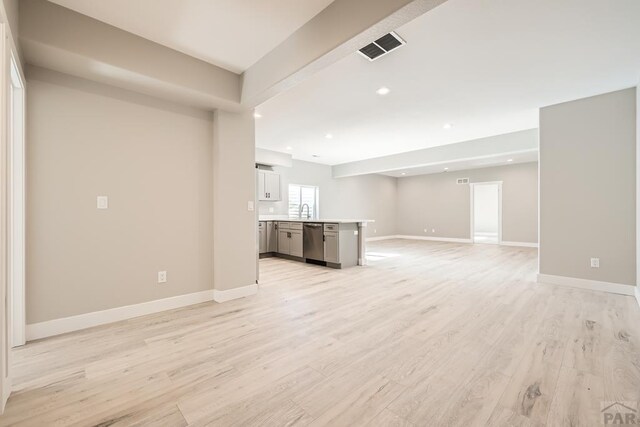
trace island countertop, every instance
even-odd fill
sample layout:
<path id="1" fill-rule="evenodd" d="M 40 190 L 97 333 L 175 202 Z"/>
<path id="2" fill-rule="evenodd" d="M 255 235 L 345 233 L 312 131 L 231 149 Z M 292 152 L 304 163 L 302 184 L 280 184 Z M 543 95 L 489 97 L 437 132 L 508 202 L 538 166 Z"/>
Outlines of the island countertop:
<path id="1" fill-rule="evenodd" d="M 363 224 L 376 222 L 374 220 L 366 219 L 334 219 L 328 218 L 310 219 L 304 218 L 290 217 L 283 215 L 259 215 L 259 221 L 271 221 L 294 222 L 300 222 L 323 223 L 359 223 Z"/>

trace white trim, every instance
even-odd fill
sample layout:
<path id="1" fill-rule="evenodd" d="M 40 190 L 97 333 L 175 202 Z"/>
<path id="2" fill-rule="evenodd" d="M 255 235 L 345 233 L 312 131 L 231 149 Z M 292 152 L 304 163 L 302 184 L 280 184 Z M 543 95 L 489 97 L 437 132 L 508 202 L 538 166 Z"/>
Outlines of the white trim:
<path id="1" fill-rule="evenodd" d="M 380 236 L 372 237 L 368 237 L 364 240 L 367 242 L 380 241 L 393 239 L 397 239 L 400 237 L 396 235 L 388 235 L 386 236 Z"/>
<path id="2" fill-rule="evenodd" d="M 2 391 L 1 389 L 2 398 L 0 402 L 0 416 L 4 411 L 5 407 L 9 397 L 12 391 L 12 377 L 8 377 L 3 380 L 2 385 Z"/>
<path id="3" fill-rule="evenodd" d="M 256 294 L 258 291 L 258 284 L 253 284 L 249 285 L 226 290 L 220 290 L 214 289 L 213 294 L 213 300 L 219 303 L 221 303 L 236 299 L 242 298 Z"/>
<path id="4" fill-rule="evenodd" d="M 636 286 L 635 289 L 635 296 L 637 302 L 640 307 L 640 287 Z"/>
<path id="5" fill-rule="evenodd" d="M 424 236 L 402 235 L 398 235 L 393 238 L 413 240 L 436 241 L 441 242 L 464 243 L 472 243 L 471 239 L 458 238 L 436 237 Z"/>
<path id="6" fill-rule="evenodd" d="M 412 235 L 386 235 L 388 236 L 370 237 L 366 239 L 367 242 L 371 242 L 395 239 L 420 240 L 459 243 L 466 243 L 464 244 L 473 243 L 472 239 L 456 238 L 436 237 Z M 538 248 L 538 243 L 526 242 L 522 242 L 502 241 L 499 245 L 518 247 L 525 247 Z"/>
<path id="7" fill-rule="evenodd" d="M 502 224 L 503 220 L 502 215 L 502 189 L 503 181 L 489 181 L 485 182 L 475 182 L 469 184 L 470 188 L 470 238 L 471 242 L 476 243 L 474 238 L 475 234 L 474 213 L 474 204 L 475 202 L 474 197 L 475 187 L 482 185 L 497 185 L 498 187 L 498 240 L 496 244 L 502 244 Z M 490 243 L 488 242 L 479 242 L 482 243 Z"/>
<path id="8" fill-rule="evenodd" d="M 506 246 L 523 247 L 538 248 L 538 243 L 528 242 L 518 242 L 506 241 L 502 241 L 501 244 L 502 245 Z"/>
<path id="9" fill-rule="evenodd" d="M 26 210 L 25 203 L 25 123 L 25 85 L 19 69 L 18 61 L 13 52 L 9 52 L 10 82 L 9 86 L 8 109 L 11 122 L 8 127 L 10 131 L 7 143 L 7 156 L 9 160 L 9 173 L 8 199 L 9 219 L 8 230 L 9 262 L 8 266 L 9 308 L 11 315 L 11 320 L 9 332 L 11 348 L 26 344 L 25 265 L 25 214 Z"/>
<path id="10" fill-rule="evenodd" d="M 26 325 L 26 333 L 28 341 L 34 340 L 70 332 L 141 316 L 191 305 L 214 300 L 214 290 L 208 290 L 199 292 L 171 297 L 152 301 L 93 312 L 32 324 Z"/>
<path id="11" fill-rule="evenodd" d="M 633 296 L 637 289 L 635 286 L 622 284 L 598 281 L 571 277 L 542 274 L 537 274 L 537 282 L 541 283 L 557 285 L 604 292 Z"/>

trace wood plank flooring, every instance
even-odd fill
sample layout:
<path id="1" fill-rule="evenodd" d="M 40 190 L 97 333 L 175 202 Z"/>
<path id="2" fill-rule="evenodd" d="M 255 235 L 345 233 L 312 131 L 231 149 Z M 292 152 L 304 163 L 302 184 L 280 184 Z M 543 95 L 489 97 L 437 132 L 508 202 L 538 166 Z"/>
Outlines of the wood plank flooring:
<path id="1" fill-rule="evenodd" d="M 261 283 L 259 295 L 222 304 L 207 303 L 34 342 L 14 351 L 15 388 L 0 425 L 157 426 L 359 426 L 601 425 L 601 401 L 640 401 L 640 310 L 632 297 L 535 284 L 536 249 L 399 240 L 369 243 L 368 266 L 336 270 L 279 259 L 261 259 Z"/>

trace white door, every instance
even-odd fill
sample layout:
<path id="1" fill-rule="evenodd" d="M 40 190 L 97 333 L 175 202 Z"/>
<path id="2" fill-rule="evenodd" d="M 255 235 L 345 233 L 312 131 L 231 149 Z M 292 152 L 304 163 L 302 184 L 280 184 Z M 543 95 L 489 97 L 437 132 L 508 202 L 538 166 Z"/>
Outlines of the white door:
<path id="1" fill-rule="evenodd" d="M 268 196 L 268 200 L 276 201 L 280 201 L 280 175 L 275 173 L 265 173 L 265 186 L 267 190 Z"/>
<path id="2" fill-rule="evenodd" d="M 265 177 L 265 173 L 262 171 L 257 170 L 257 174 L 258 178 L 257 188 L 258 200 L 260 201 L 267 200 L 265 185 L 266 187 Z"/>
<path id="3" fill-rule="evenodd" d="M 488 183 L 475 183 L 471 185 L 471 232 L 474 243 L 484 243 L 499 244 L 501 241 L 501 232 L 502 228 L 501 219 L 501 189 L 502 185 L 501 182 L 492 182 Z"/>

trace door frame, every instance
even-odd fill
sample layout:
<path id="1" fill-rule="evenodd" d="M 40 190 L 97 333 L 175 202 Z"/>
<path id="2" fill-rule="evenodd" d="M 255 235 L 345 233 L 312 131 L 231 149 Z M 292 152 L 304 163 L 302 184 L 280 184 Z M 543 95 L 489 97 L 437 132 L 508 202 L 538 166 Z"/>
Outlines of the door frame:
<path id="1" fill-rule="evenodd" d="M 498 189 L 498 241 L 495 243 L 487 243 L 490 244 L 502 244 L 502 233 L 503 223 L 502 218 L 502 189 L 503 181 L 489 181 L 483 182 L 470 183 L 470 239 L 472 243 L 476 243 L 475 240 L 475 231 L 474 218 L 475 214 L 474 209 L 474 194 L 476 186 L 487 185 L 497 185 Z"/>
<path id="2" fill-rule="evenodd" d="M 7 105 L 8 118 L 12 121 L 7 128 L 11 130 L 7 136 L 8 175 L 9 179 L 8 186 L 8 256 L 8 283 L 10 300 L 11 324 L 9 341 L 12 348 L 26 344 L 26 300 L 25 296 L 26 232 L 26 167 L 25 118 L 26 113 L 25 80 L 20 71 L 17 58 L 13 52 L 9 52 L 7 66 L 8 72 L 6 86 L 8 90 Z"/>

